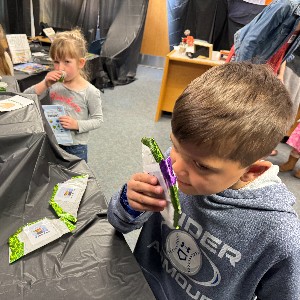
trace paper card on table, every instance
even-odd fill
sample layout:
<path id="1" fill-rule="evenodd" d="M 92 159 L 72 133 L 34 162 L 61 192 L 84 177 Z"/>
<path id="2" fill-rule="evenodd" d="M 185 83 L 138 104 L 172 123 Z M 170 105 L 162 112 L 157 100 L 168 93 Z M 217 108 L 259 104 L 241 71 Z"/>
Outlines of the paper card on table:
<path id="1" fill-rule="evenodd" d="M 47 37 L 48 37 L 51 42 L 53 42 L 55 35 L 56 34 L 53 28 L 51 27 L 46 27 L 48 28 L 44 28 L 43 31 Z"/>
<path id="2" fill-rule="evenodd" d="M 28 99 L 19 95 L 16 95 L 14 96 L 4 100 L 0 100 L 0 112 L 4 112 L 20 109 L 34 103 L 34 101 L 30 99 Z"/>
<path id="3" fill-rule="evenodd" d="M 73 141 L 70 130 L 63 128 L 59 121 L 59 117 L 62 116 L 66 115 L 64 108 L 62 105 L 42 105 L 44 112 L 46 118 L 56 138 L 58 144 L 63 144 L 61 145 L 69 144 L 67 145 L 73 144 Z"/>
<path id="4" fill-rule="evenodd" d="M 31 52 L 28 40 L 26 34 L 7 34 L 6 37 L 10 52 L 13 64 L 24 63 L 29 62 L 31 59 Z"/>

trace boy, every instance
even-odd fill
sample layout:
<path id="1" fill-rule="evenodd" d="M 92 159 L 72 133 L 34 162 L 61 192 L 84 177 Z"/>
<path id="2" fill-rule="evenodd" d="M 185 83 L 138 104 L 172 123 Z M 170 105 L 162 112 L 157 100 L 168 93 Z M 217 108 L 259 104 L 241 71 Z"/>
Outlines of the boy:
<path id="1" fill-rule="evenodd" d="M 182 213 L 179 223 L 180 229 L 169 228 L 159 212 L 167 205 L 163 197 L 163 191 L 156 178 L 144 173 L 134 174 L 127 184 L 111 200 L 108 213 L 109 221 L 120 231 L 125 233 L 143 226 L 134 253 L 154 294 L 157 299 L 245 300 L 252 299 L 256 296 L 262 300 L 300 300 L 300 223 L 295 212 L 292 208 L 295 198 L 277 176 L 278 168 L 264 159 L 280 141 L 289 127 L 292 119 L 292 105 L 288 93 L 283 85 L 266 66 L 246 63 L 229 63 L 211 69 L 190 84 L 176 102 L 172 117 L 172 129 L 171 140 L 173 144 L 170 154 L 174 171 L 177 176 Z"/>

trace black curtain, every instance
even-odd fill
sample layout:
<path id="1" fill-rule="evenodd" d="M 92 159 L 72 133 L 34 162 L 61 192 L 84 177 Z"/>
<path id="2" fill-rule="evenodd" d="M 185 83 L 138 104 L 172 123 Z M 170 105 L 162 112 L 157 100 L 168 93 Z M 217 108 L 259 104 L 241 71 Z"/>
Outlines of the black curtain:
<path id="1" fill-rule="evenodd" d="M 98 0 L 99 2 L 99 20 L 100 36 L 104 38 L 107 36 L 109 30 L 112 23 L 113 23 L 116 16 L 120 9 L 121 4 L 121 0 Z"/>
<path id="2" fill-rule="evenodd" d="M 100 8 L 101 16 L 110 16 L 103 25 L 104 27 L 103 31 L 108 29 L 106 39 L 102 47 L 101 54 L 104 70 L 106 70 L 113 86 L 118 85 L 127 84 L 135 80 L 136 71 L 139 57 L 148 5 L 148 0 L 130 0 L 114 1 L 100 1 L 101 5 Z"/>
<path id="3" fill-rule="evenodd" d="M 184 35 L 183 33 L 185 29 L 189 29 L 193 37 L 197 39 L 205 40 L 213 44 L 214 50 L 229 49 L 228 41 L 227 20 L 227 0 L 188 0 L 180 1 L 168 0 L 168 16 L 169 38 L 170 46 L 178 45 Z"/>
<path id="4" fill-rule="evenodd" d="M 97 28 L 97 21 L 99 10 L 99 0 L 84 0 L 81 6 L 79 15 L 77 20 L 76 21 L 76 26 L 77 26 L 81 27 L 84 33 L 89 44 L 95 39 L 96 32 Z"/>
<path id="5" fill-rule="evenodd" d="M 103 65 L 99 70 L 99 77 L 94 84 L 100 88 L 107 86 L 112 86 L 122 84 L 126 84 L 132 82 L 135 78 L 145 21 L 148 4 L 148 0 L 59 0 L 40 0 L 41 12 L 39 19 L 55 29 L 61 29 L 66 30 L 76 26 L 81 27 L 89 44 L 95 39 L 97 30 L 97 21 L 99 13 L 99 24 L 100 36 L 103 42 L 101 52 L 101 61 Z"/>
<path id="6" fill-rule="evenodd" d="M 97 19 L 99 7 L 99 0 L 59 0 L 61 1 L 53 0 L 38 0 L 40 3 L 40 12 L 39 20 L 45 22 L 56 31 L 60 31 L 69 30 L 77 26 L 81 28 L 88 42 L 94 39 L 95 32 L 97 24 Z"/>
<path id="7" fill-rule="evenodd" d="M 8 11 L 7 5 L 7 1 L 1 0 L 0 1 L 0 23 L 5 31 L 6 32 L 7 32 L 9 28 Z"/>
<path id="8" fill-rule="evenodd" d="M 7 34 L 13 34 L 24 33 L 29 36 L 31 36 L 31 31 L 30 8 L 30 0 L 0 0 L 0 23 L 4 29 Z M 34 23 L 35 21 L 35 27 L 37 28 L 39 20 L 39 0 L 32 0 L 33 6 L 33 12 L 35 16 Z"/>

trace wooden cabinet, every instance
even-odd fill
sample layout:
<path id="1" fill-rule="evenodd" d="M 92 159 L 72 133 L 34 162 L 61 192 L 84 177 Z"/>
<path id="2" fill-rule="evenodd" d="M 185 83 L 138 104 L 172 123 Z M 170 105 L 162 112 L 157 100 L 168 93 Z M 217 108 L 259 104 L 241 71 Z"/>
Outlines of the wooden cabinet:
<path id="1" fill-rule="evenodd" d="M 156 112 L 155 121 L 159 120 L 163 111 L 172 112 L 177 99 L 186 87 L 191 81 L 205 72 L 212 67 L 224 63 L 224 61 L 218 60 L 218 52 L 213 52 L 212 60 L 207 59 L 203 58 L 195 58 L 191 59 L 186 56 L 181 54 L 174 50 L 168 54 L 167 53 L 164 70 L 158 103 Z"/>

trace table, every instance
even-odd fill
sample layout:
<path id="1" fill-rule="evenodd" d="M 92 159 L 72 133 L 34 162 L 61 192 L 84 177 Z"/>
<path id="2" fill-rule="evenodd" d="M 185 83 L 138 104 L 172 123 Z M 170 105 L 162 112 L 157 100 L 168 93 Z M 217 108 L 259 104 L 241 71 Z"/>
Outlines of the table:
<path id="1" fill-rule="evenodd" d="M 20 91 L 23 92 L 23 91 L 31 86 L 36 84 L 44 79 L 48 71 L 44 71 L 36 74 L 29 74 L 19 71 L 15 70 L 14 73 L 14 75 L 19 85 Z"/>
<path id="2" fill-rule="evenodd" d="M 212 67 L 219 65 L 225 62 L 218 59 L 219 52 L 213 51 L 212 59 L 199 58 L 195 58 L 191 59 L 186 56 L 181 54 L 175 50 L 172 50 L 166 57 L 163 76 L 162 81 L 158 103 L 155 117 L 155 121 L 159 120 L 163 111 L 172 112 L 177 99 L 186 87 L 191 81 L 205 72 Z"/>
<path id="3" fill-rule="evenodd" d="M 6 90 L 8 92 L 16 93 L 20 92 L 20 89 L 17 81 L 15 77 L 14 76 L 4 75 L 2 77 L 2 81 L 7 83 L 8 85 L 8 86 Z"/>
<path id="4" fill-rule="evenodd" d="M 0 184 L 0 264 L 1 268 L 0 277 L 0 300 L 37 300 L 48 299 L 63 300 L 108 299 L 112 300 L 123 299 L 133 299 L 154 300 L 155 298 L 138 264 L 122 234 L 118 233 L 109 223 L 107 219 L 107 202 L 92 171 L 86 163 L 60 149 L 54 139 L 51 129 L 44 120 L 40 105 L 36 95 L 22 95 L 33 100 L 34 103 L 18 110 L 0 113 L 0 155 L 1 161 Z M 7 240 L 20 227 L 30 222 L 46 217 L 51 219 L 58 218 L 48 203 L 50 199 L 55 185 L 80 174 L 89 174 L 88 184 L 79 206 L 76 228 L 73 233 L 66 234 L 58 239 L 24 256 L 12 264 L 7 261 L 9 253 Z M 0 101 L 13 95 L 8 92 L 0 92 Z"/>

